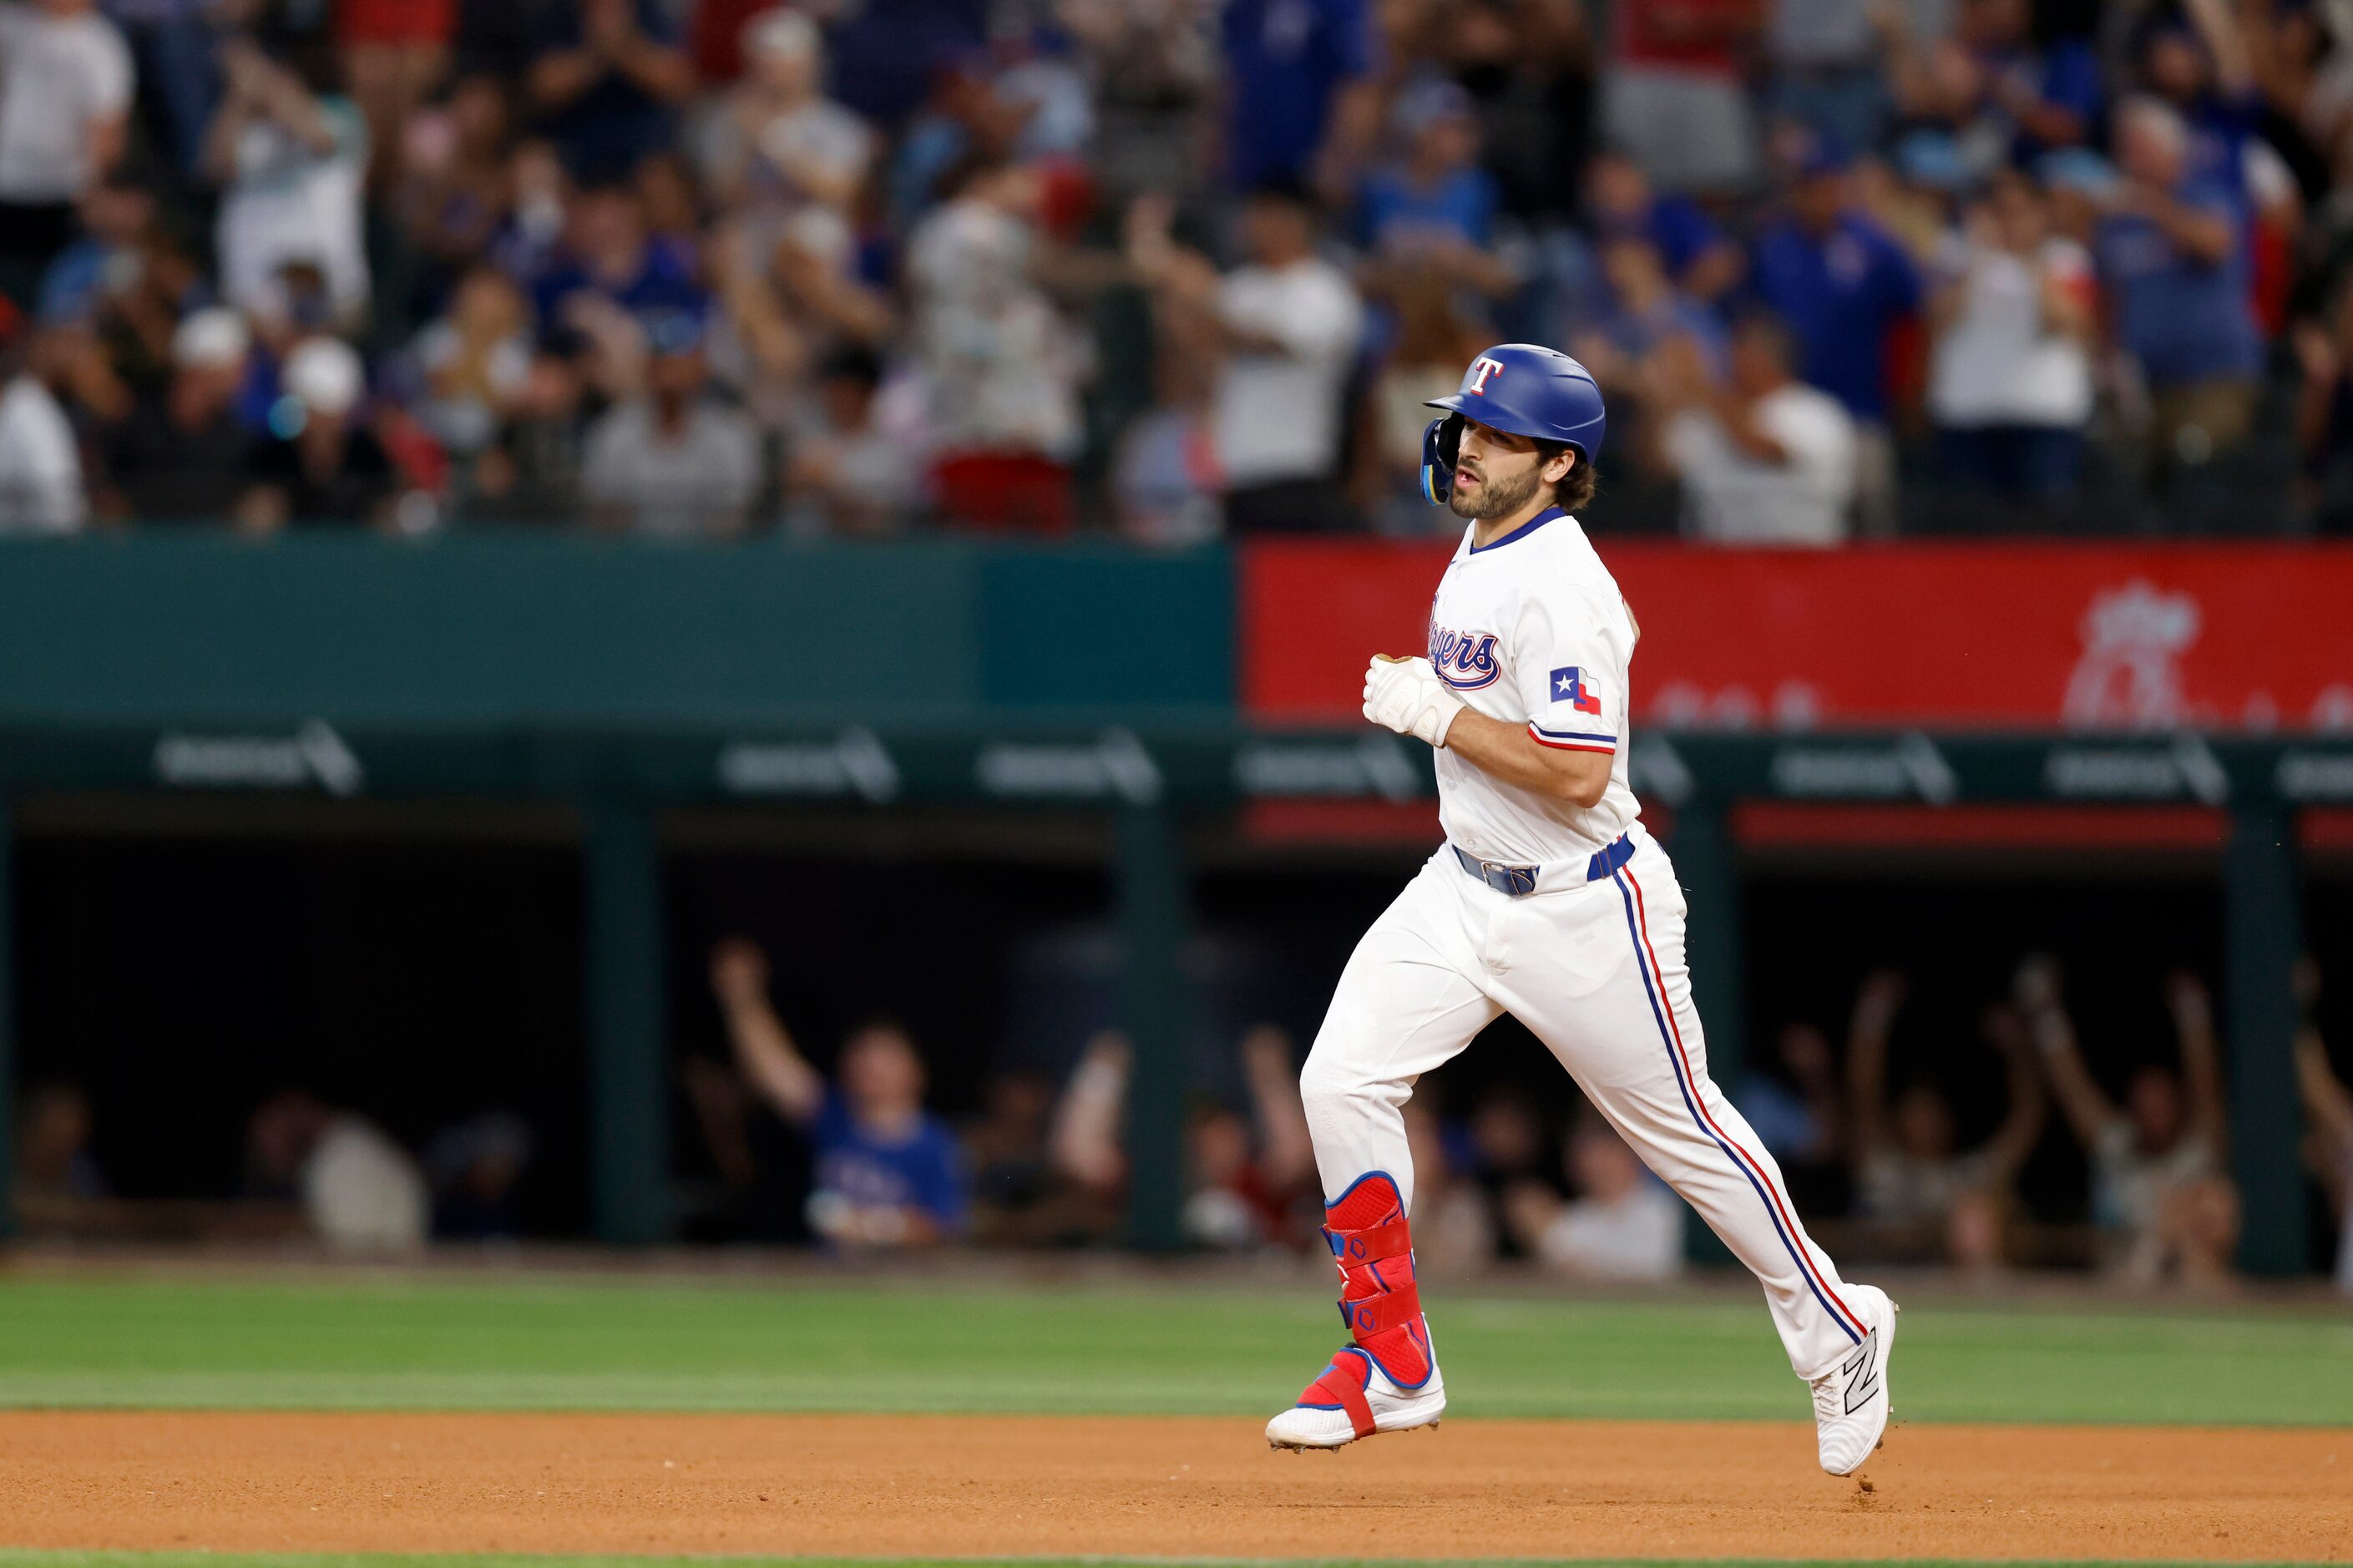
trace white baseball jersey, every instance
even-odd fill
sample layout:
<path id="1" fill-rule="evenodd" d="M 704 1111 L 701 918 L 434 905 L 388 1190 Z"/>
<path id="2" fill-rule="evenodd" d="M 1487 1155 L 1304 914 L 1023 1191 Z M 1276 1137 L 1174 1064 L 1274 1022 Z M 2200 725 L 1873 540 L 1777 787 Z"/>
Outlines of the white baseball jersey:
<path id="1" fill-rule="evenodd" d="M 1597 805 L 1586 810 L 1499 780 L 1444 748 L 1436 752 L 1440 821 L 1450 840 L 1477 858 L 1512 865 L 1578 865 L 1621 836 L 1636 821 L 1640 808 L 1628 781 L 1629 669 L 1636 638 L 1633 621 L 1616 583 L 1574 518 L 1555 508 L 1485 546 L 1474 545 L 1468 528 L 1433 599 L 1427 653 L 1440 679 L 1467 705 L 1493 719 L 1522 725 L 1546 746 L 1614 755 L 1609 784 Z"/>

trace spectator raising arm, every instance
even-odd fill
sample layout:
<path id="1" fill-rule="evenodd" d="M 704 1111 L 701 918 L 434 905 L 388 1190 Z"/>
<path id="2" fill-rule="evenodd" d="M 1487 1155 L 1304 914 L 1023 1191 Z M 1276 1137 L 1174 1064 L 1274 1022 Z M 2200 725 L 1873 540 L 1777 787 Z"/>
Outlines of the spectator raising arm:
<path id="1" fill-rule="evenodd" d="M 2021 963 L 2013 983 L 2013 998 L 2025 1021 L 2031 1041 L 2042 1058 L 2051 1087 L 2072 1130 L 2085 1148 L 2096 1147 L 2105 1130 L 2122 1115 L 2116 1104 L 2101 1089 L 2083 1060 L 2074 1031 L 2062 1002 L 2060 972 L 2056 962 L 2046 955 L 2034 955 Z"/>
<path id="2" fill-rule="evenodd" d="M 248 128 L 258 122 L 272 122 L 315 156 L 325 157 L 336 150 L 336 137 L 317 100 L 299 79 L 269 59 L 257 45 L 241 37 L 231 39 L 221 50 L 224 98 L 208 132 L 204 155 L 205 168 L 214 180 L 226 184 L 237 178 L 241 146 Z"/>
<path id="3" fill-rule="evenodd" d="M 2004 1061 L 2009 1084 L 2005 1118 L 1980 1152 L 1989 1183 L 2006 1185 L 2024 1164 L 2043 1132 L 2049 1105 L 2041 1077 L 2035 1069 L 2031 1047 L 2025 1026 L 2014 1008 L 1998 1005 L 1989 1009 L 1984 1021 L 1984 1037 Z"/>
<path id="4" fill-rule="evenodd" d="M 2206 986 L 2192 974 L 2179 972 L 2168 978 L 2167 995 L 2179 1037 L 2189 1131 L 2218 1156 L 2227 1148 L 2228 1121 L 2221 1081 L 2219 1045 L 2213 1025 L 2211 997 Z"/>
<path id="5" fill-rule="evenodd" d="M 1315 1173 L 1314 1151 L 1298 1089 L 1298 1068 L 1293 1060 L 1291 1039 L 1274 1025 L 1261 1024 L 1248 1031 L 1239 1049 L 1261 1142 L 1259 1167 L 1270 1188 L 1280 1194 L 1312 1184 Z"/>
<path id="6" fill-rule="evenodd" d="M 2313 1131 L 2334 1146 L 2353 1150 L 2353 1090 L 2337 1077 L 2330 1064 L 2325 1041 L 2314 1016 L 2318 997 L 2320 974 L 2316 962 L 2307 954 L 2296 963 L 2295 985 L 2301 1017 L 2294 1044 L 2299 1089 Z"/>
<path id="7" fill-rule="evenodd" d="M 800 1053 L 768 998 L 769 967 L 761 948 L 745 938 L 731 938 L 715 947 L 711 963 L 711 982 L 723 1016 L 736 1060 L 751 1085 L 786 1121 L 804 1126 L 817 1119 L 825 1099 L 825 1080 Z"/>
<path id="8" fill-rule="evenodd" d="M 2232 0 L 2186 0 L 2183 7 L 2204 45 L 2214 72 L 2214 82 L 2222 97 L 2233 103 L 2249 99 L 2257 89 L 2256 73 L 2247 37 L 2233 12 Z"/>
<path id="9" fill-rule="evenodd" d="M 1126 1179 L 1126 1160 L 1119 1139 L 1133 1053 L 1124 1035 L 1106 1030 L 1091 1039 L 1055 1110 L 1049 1139 L 1050 1158 L 1060 1171 L 1088 1192 L 1101 1195 L 1115 1194 Z"/>
<path id="10" fill-rule="evenodd" d="M 1867 976 L 1859 989 L 1850 1025 L 1848 1070 L 1852 1151 L 1857 1158 L 1868 1157 L 1889 1142 L 1885 1066 L 1892 1023 L 1905 996 L 1906 982 L 1899 973 L 1880 970 Z"/>

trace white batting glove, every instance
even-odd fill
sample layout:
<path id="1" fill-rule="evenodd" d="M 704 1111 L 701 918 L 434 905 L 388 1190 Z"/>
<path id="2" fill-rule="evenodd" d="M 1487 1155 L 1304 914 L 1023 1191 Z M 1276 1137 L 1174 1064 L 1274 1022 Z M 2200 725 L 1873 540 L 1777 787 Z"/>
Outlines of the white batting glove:
<path id="1" fill-rule="evenodd" d="M 1466 705 L 1445 688 L 1427 658 L 1396 658 L 1379 655 L 1368 666 L 1364 691 L 1363 711 L 1366 719 L 1399 733 L 1422 740 L 1434 747 L 1441 747 L 1454 720 Z"/>

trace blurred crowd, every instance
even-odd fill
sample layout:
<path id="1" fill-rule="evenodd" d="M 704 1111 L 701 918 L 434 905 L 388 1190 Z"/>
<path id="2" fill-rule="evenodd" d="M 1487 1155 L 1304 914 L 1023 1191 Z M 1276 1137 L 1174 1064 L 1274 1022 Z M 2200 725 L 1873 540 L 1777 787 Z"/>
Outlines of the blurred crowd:
<path id="1" fill-rule="evenodd" d="M 1535 339 L 1583 356 L 1612 399 L 1603 489 L 1620 521 L 1729 542 L 1830 542 L 1859 531 L 2345 527 L 2353 500 L 2353 0 L 0 0 L 0 530 L 229 520 L 239 531 L 545 522 L 665 536 L 881 532 L 921 523 L 1050 534 L 1105 525 L 1164 542 L 1265 530 L 1432 529 L 1414 495 L 1423 410 L 1486 342 Z"/>
<path id="2" fill-rule="evenodd" d="M 2087 1061 L 2057 962 L 2032 954 L 1978 1019 L 1984 1056 L 1905 1049 L 1907 981 L 1891 970 L 1863 979 L 1838 1044 L 1815 1024 L 1793 1021 L 1734 1096 L 1818 1236 L 1842 1258 L 1941 1268 L 1979 1284 L 2025 1268 L 2085 1269 L 2134 1287 L 2229 1290 L 2240 1230 L 2219 1039 L 2207 987 L 2187 973 L 2165 983 L 2169 1042 L 2098 1042 Z M 724 1037 L 720 1054 L 683 1055 L 679 1081 L 692 1130 L 674 1206 L 687 1240 L 808 1243 L 842 1255 L 941 1247 L 1060 1248 L 1115 1245 L 1128 1236 L 1132 1045 L 1117 1028 L 1091 1025 L 1060 1068 L 997 1070 L 971 1116 L 952 1120 L 932 1107 L 923 1051 L 904 1024 L 884 1016 L 856 1023 L 819 1062 L 779 1013 L 766 953 L 748 939 L 729 938 L 712 952 L 707 977 Z M 17 1217 L 31 1234 L 147 1240 L 309 1238 L 338 1252 L 383 1257 L 441 1242 L 511 1242 L 532 1233 L 526 1201 L 539 1140 L 522 1119 L 491 1109 L 449 1121 L 415 1152 L 362 1114 L 296 1088 L 271 1093 L 250 1114 L 242 1195 L 234 1202 L 117 1198 L 95 1156 L 92 1103 L 78 1087 L 51 1081 L 26 1089 L 16 1130 Z M 1415 1162 L 1417 1251 L 1425 1268 L 1461 1277 L 1511 1262 L 1594 1283 L 1660 1283 L 1685 1269 L 1693 1221 L 1683 1205 L 1588 1105 L 1551 1119 L 1508 1077 L 1458 1102 L 1443 1073 L 1425 1078 L 1403 1112 Z M 1312 1253 L 1319 1244 L 1322 1189 L 1297 1088 L 1302 1050 L 1283 1029 L 1259 1020 L 1226 1037 L 1206 1079 L 1193 1065 L 1184 1120 L 1181 1232 L 1189 1247 L 1228 1253 Z M 2308 958 L 2297 966 L 2295 1068 L 2306 1127 L 2305 1163 L 2338 1230 L 2336 1283 L 2353 1292 L 2353 1094 L 2319 1031 L 2320 969 Z"/>
<path id="3" fill-rule="evenodd" d="M 1980 1281 L 2029 1267 L 2084 1268 L 2136 1286 L 2229 1289 L 2240 1230 L 2218 1036 L 2207 987 L 2187 973 L 2168 979 L 2162 998 L 2174 1037 L 2153 1050 L 2097 1042 L 2095 1073 L 2079 1039 L 2058 963 L 2032 954 L 1980 1016 L 1985 1058 L 1956 1060 L 1900 1051 L 1907 982 L 1894 971 L 1872 973 L 1859 988 L 1841 1047 L 1805 1022 L 1783 1030 L 1772 1063 L 1747 1075 L 1736 1098 L 1817 1228 L 1843 1257 L 1947 1268 Z M 690 1068 L 690 1090 L 726 1185 L 758 1193 L 763 1159 L 806 1163 L 806 1232 L 819 1244 L 849 1250 L 964 1241 L 995 1247 L 1084 1246 L 1124 1235 L 1131 1045 L 1115 1028 L 1094 1029 L 1063 1074 L 1008 1073 L 993 1079 L 978 1115 L 959 1129 L 926 1110 L 923 1058 L 904 1026 L 877 1019 L 850 1030 L 828 1075 L 811 1064 L 774 1007 L 765 956 L 739 938 L 714 952 L 711 973 L 733 1059 Z M 1675 1278 L 1687 1260 L 1685 1207 L 1587 1105 L 1550 1125 L 1527 1093 L 1508 1079 L 1456 1105 L 1440 1074 L 1425 1079 L 1405 1110 L 1417 1178 L 1416 1244 L 1427 1268 L 1470 1273 L 1509 1259 L 1584 1280 L 1645 1283 Z M 1280 1027 L 1256 1021 L 1230 1041 L 1234 1072 L 1193 1096 L 1186 1120 L 1183 1232 L 1189 1246 L 1223 1251 L 1313 1250 L 1323 1194 L 1298 1095 L 1299 1047 Z M 2344 1229 L 2338 1283 L 2353 1290 L 2353 1100 L 2315 1023 L 2320 972 L 2308 959 L 2298 969 L 2297 1068 L 2307 1127 L 2306 1165 Z M 2002 1088 L 1987 1126 L 1965 1121 L 1953 1091 L 1994 1081 Z M 754 1131 L 762 1110 L 799 1136 L 761 1151 Z M 2073 1169 L 2067 1180 L 2021 1182 L 2035 1158 Z M 2053 1193 L 2080 1184 L 2080 1204 Z"/>

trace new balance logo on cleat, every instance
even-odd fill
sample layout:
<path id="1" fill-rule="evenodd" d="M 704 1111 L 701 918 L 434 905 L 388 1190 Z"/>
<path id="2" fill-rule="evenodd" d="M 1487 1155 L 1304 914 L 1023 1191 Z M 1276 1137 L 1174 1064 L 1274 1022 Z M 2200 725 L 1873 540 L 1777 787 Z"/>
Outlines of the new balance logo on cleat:
<path id="1" fill-rule="evenodd" d="M 1860 1352 L 1841 1368 L 1841 1375 L 1847 1379 L 1844 1399 L 1844 1413 L 1852 1416 L 1878 1390 L 1877 1363 L 1879 1336 L 1874 1333 L 1867 1337 Z"/>
<path id="2" fill-rule="evenodd" d="M 1889 1377 L 1898 1312 L 1894 1303 L 1880 1289 L 1854 1286 L 1851 1299 L 1859 1304 L 1861 1320 L 1873 1325 L 1857 1346 L 1812 1384 L 1820 1466 L 1831 1475 L 1852 1475 L 1881 1444 L 1890 1415 Z"/>

